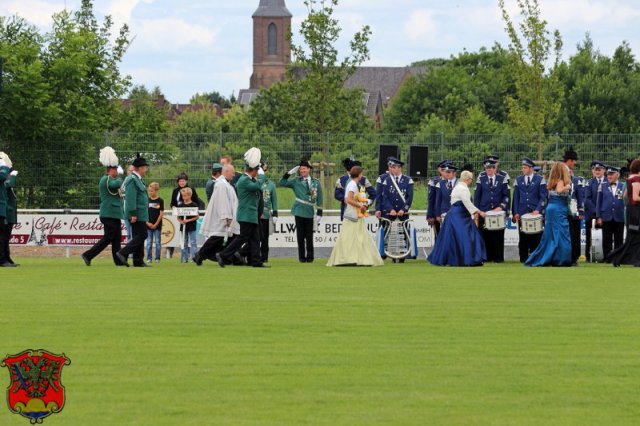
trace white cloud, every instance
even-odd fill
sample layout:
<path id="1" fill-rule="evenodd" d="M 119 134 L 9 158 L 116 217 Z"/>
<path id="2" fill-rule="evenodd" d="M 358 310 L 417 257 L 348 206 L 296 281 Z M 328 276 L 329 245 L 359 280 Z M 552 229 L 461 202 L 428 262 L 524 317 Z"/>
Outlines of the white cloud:
<path id="1" fill-rule="evenodd" d="M 151 19 L 136 21 L 132 22 L 132 30 L 131 32 L 135 39 L 132 47 L 137 50 L 141 48 L 145 50 L 161 51 L 167 54 L 176 53 L 181 53 L 177 51 L 186 47 L 211 47 L 214 43 L 217 37 L 219 30 L 189 23 L 182 19 L 170 18 L 164 19 Z"/>
<path id="2" fill-rule="evenodd" d="M 16 14 L 33 24 L 39 27 L 49 27 L 52 22 L 52 15 L 65 9 L 65 1 L 30 0 L 15 0 L 7 2 L 3 5 L 0 5 L 0 15 L 12 15 Z"/>
<path id="3" fill-rule="evenodd" d="M 423 41 L 427 44 L 432 44 L 438 36 L 438 28 L 433 16 L 433 12 L 429 10 L 421 9 L 412 12 L 408 20 L 404 23 L 403 28 L 405 36 L 412 41 Z"/>

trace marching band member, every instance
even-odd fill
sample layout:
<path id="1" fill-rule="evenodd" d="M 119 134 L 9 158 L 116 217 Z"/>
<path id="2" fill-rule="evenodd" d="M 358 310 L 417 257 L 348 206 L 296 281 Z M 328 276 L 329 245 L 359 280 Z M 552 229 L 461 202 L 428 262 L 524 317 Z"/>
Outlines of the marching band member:
<path id="1" fill-rule="evenodd" d="M 446 159 L 439 162 L 437 166 L 438 171 L 438 175 L 433 177 L 428 181 L 427 192 L 427 211 L 426 215 L 428 224 L 433 227 L 434 232 L 434 236 L 436 239 L 440 229 L 440 222 L 436 218 L 435 212 L 436 208 L 436 200 L 439 182 L 445 178 L 445 165 L 452 163 Z"/>
<path id="2" fill-rule="evenodd" d="M 457 168 L 453 163 L 448 163 L 443 166 L 444 175 L 443 179 L 439 182 L 437 186 L 435 207 L 434 212 L 436 219 L 441 224 L 443 220 L 443 214 L 446 214 L 449 210 L 451 206 L 450 200 L 451 198 L 451 192 L 458 182 L 456 175 Z"/>
<path id="3" fill-rule="evenodd" d="M 611 252 L 606 260 L 611 261 L 614 267 L 618 267 L 621 265 L 632 265 L 636 267 L 640 267 L 640 159 L 635 159 L 628 165 L 629 173 L 626 184 L 626 190 L 628 202 L 626 210 L 626 224 L 627 232 L 626 239 L 622 247 Z"/>
<path id="4" fill-rule="evenodd" d="M 536 214 L 541 214 L 548 194 L 545 180 L 542 176 L 535 174 L 533 168 L 535 165 L 533 161 L 527 157 L 522 160 L 522 175 L 515 179 L 512 207 L 513 222 L 518 223 L 519 237 L 519 252 L 520 262 L 524 263 L 532 252 L 536 249 L 540 242 L 543 234 L 527 234 L 522 231 L 521 216 L 528 213 Z"/>
<path id="5" fill-rule="evenodd" d="M 497 173 L 497 163 L 495 160 L 485 159 L 484 166 L 485 171 L 480 173 L 477 180 L 474 196 L 474 203 L 480 210 L 485 212 L 492 211 L 507 211 L 510 205 L 510 190 L 507 182 L 505 176 Z M 487 254 L 487 262 L 493 262 L 500 263 L 504 262 L 504 238 L 505 230 L 487 230 L 484 226 L 485 219 L 481 217 L 478 224 L 484 240 Z"/>
<path id="6" fill-rule="evenodd" d="M 133 254 L 133 261 L 134 267 L 150 267 L 144 261 L 144 245 L 147 235 L 146 223 L 149 219 L 148 212 L 148 194 L 146 186 L 143 179 L 149 167 L 147 161 L 138 154 L 137 158 L 132 163 L 134 170 L 125 183 L 125 199 L 124 204 L 125 218 L 128 218 L 132 228 L 132 238 L 124 247 L 115 253 L 115 255 L 120 263 L 128 267 L 129 265 L 127 261 L 129 254 Z"/>
<path id="7" fill-rule="evenodd" d="M 609 166 L 607 169 L 607 182 L 600 185 L 597 197 L 596 212 L 598 223 L 602 226 L 603 250 L 604 257 L 607 258 L 611 251 L 622 246 L 624 233 L 625 221 L 625 207 L 623 197 L 623 183 L 619 181 L 619 169 L 614 167 Z"/>
<path id="8" fill-rule="evenodd" d="M 353 166 L 357 166 L 362 167 L 361 162 L 350 158 L 347 158 L 342 161 L 342 165 L 345 167 L 346 173 L 337 180 L 334 192 L 334 198 L 341 202 L 341 212 L 340 216 L 342 221 L 344 216 L 344 212 L 347 205 L 345 198 L 346 185 L 351 179 L 349 174 L 350 170 Z M 360 189 L 364 188 L 372 204 L 376 197 L 376 189 L 367 178 L 368 177 L 362 175 L 358 183 Z"/>
<path id="9" fill-rule="evenodd" d="M 565 153 L 563 157 L 565 164 L 569 167 L 572 179 L 571 186 L 571 205 L 574 206 L 569 217 L 569 226 L 571 235 L 572 249 L 572 265 L 576 267 L 581 251 L 581 222 L 584 217 L 584 188 L 586 184 L 584 178 L 575 175 L 574 170 L 578 160 L 577 154 L 571 146 Z"/>
<path id="10" fill-rule="evenodd" d="M 486 156 L 484 160 L 484 162 L 489 161 L 495 161 L 496 165 L 496 174 L 502 176 L 507 185 L 511 184 L 510 183 L 511 178 L 507 172 L 501 169 L 500 168 L 499 157 L 495 155 L 491 155 Z"/>
<path id="11" fill-rule="evenodd" d="M 585 188 L 585 199 L 584 203 L 585 207 L 585 224 L 586 238 L 585 257 L 587 262 L 591 262 L 592 232 L 592 221 L 597 219 L 596 210 L 597 197 L 600 186 L 604 180 L 604 174 L 606 166 L 601 161 L 593 160 L 591 166 L 592 178 L 587 181 Z M 601 226 L 596 224 L 596 228 Z"/>
<path id="12" fill-rule="evenodd" d="M 2 184 L 0 190 L 0 267 L 16 267 L 17 265 L 11 260 L 10 253 L 10 242 L 13 226 L 17 221 L 17 214 L 15 194 L 13 191 L 13 186 L 18 172 L 12 169 L 12 163 L 8 155 L 0 151 L 0 183 Z"/>
<path id="13" fill-rule="evenodd" d="M 413 180 L 402 173 L 402 167 L 405 163 L 394 157 L 389 157 L 387 161 L 389 169 L 388 173 L 380 177 L 381 184 L 380 205 L 377 209 L 381 212 L 381 216 L 389 220 L 398 220 L 403 222 L 409 219 L 409 211 L 411 207 L 413 199 Z M 404 259 L 399 259 L 400 264 L 404 262 Z"/>
<path id="14" fill-rule="evenodd" d="M 306 160 L 302 160 L 298 165 L 285 174 L 278 183 L 278 186 L 290 188 L 294 191 L 295 197 L 295 201 L 292 207 L 291 211 L 295 219 L 299 261 L 302 263 L 312 263 L 314 260 L 314 252 L 313 233 L 314 229 L 319 223 L 322 216 L 322 190 L 320 181 L 310 176 L 310 172 L 312 168 L 311 164 Z M 300 172 L 300 177 L 290 180 L 290 176 Z"/>
<path id="15" fill-rule="evenodd" d="M 116 266 L 123 266 L 115 254 L 121 249 L 121 242 L 122 230 L 121 221 L 123 217 L 121 188 L 124 181 L 119 176 L 123 174 L 123 169 L 118 165 L 119 161 L 115 153 L 111 147 L 106 147 L 100 150 L 100 161 L 106 168 L 106 174 L 99 180 L 100 207 L 99 218 L 104 227 L 103 230 L 104 235 L 95 245 L 81 255 L 81 257 L 86 265 L 90 267 L 92 259 L 102 252 L 111 243 L 112 257 Z"/>

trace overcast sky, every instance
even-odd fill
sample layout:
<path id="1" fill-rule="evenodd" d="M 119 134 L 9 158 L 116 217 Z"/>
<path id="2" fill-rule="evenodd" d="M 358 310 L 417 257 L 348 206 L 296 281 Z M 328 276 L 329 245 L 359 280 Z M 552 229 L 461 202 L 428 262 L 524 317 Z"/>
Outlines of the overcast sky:
<path id="1" fill-rule="evenodd" d="M 217 90 L 226 96 L 248 86 L 252 68 L 252 15 L 260 0 L 95 0 L 94 4 L 99 18 L 110 13 L 117 24 L 128 23 L 135 38 L 125 57 L 121 68 L 124 73 L 131 75 L 135 84 L 143 84 L 150 88 L 158 85 L 172 103 L 186 103 L 194 93 Z M 343 29 L 341 44 L 345 46 L 351 35 L 365 24 L 371 25 L 372 30 L 370 66 L 403 66 L 418 60 L 454 55 L 465 49 L 475 51 L 484 46 L 490 47 L 494 42 L 507 43 L 503 25 L 496 0 L 340 0 L 336 13 Z M 543 15 L 549 22 L 551 30 L 560 29 L 564 43 L 563 58 L 567 59 L 588 31 L 601 52 L 609 56 L 623 40 L 628 41 L 636 55 L 640 52 L 640 0 L 541 0 Z M 52 14 L 65 8 L 76 9 L 80 0 L 0 0 L 0 15 L 18 14 L 44 30 L 50 27 Z M 293 25 L 294 36 L 306 13 L 302 0 L 286 0 L 287 6 L 294 16 Z M 506 0 L 515 15 L 515 0 Z"/>

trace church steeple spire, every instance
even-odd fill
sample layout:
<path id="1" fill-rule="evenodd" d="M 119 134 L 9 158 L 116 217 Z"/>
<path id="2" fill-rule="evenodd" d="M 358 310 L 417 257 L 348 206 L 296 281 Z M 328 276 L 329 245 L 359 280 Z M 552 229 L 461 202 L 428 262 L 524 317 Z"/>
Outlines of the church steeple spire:
<path id="1" fill-rule="evenodd" d="M 292 17 L 292 15 L 287 8 L 285 4 L 285 0 L 260 0 L 258 8 L 252 17 Z"/>
<path id="2" fill-rule="evenodd" d="M 269 88 L 273 83 L 284 80 L 286 67 L 291 61 L 290 44 L 287 35 L 290 29 L 292 15 L 285 5 L 285 0 L 260 0 L 259 6 L 253 15 L 253 72 L 250 83 L 250 89 Z"/>

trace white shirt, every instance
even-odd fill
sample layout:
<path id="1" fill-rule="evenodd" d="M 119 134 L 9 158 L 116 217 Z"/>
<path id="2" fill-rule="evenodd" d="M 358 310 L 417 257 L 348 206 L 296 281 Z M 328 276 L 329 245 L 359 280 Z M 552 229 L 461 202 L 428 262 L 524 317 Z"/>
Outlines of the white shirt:
<path id="1" fill-rule="evenodd" d="M 204 218 L 200 231 L 205 237 L 216 236 L 222 237 L 240 233 L 239 224 L 235 218 L 237 209 L 238 201 L 236 193 L 234 189 L 226 178 L 222 177 L 216 181 L 215 187 Z M 227 219 L 232 219 L 231 227 L 227 227 Z"/>
<path id="2" fill-rule="evenodd" d="M 474 206 L 471 200 L 470 192 L 468 186 L 461 182 L 458 183 L 453 189 L 451 193 L 451 198 L 450 202 L 452 206 L 456 201 L 462 201 L 462 202 L 471 215 L 480 209 Z"/>
<path id="3" fill-rule="evenodd" d="M 353 195 L 351 199 L 355 198 L 359 192 L 359 188 L 357 184 L 352 180 L 350 180 L 347 185 L 345 191 L 345 202 L 349 197 L 349 193 L 353 191 Z M 357 217 L 357 213 L 358 209 L 357 209 L 353 206 L 347 203 L 346 204 L 346 209 L 352 210 L 351 215 L 355 217 Z"/>

